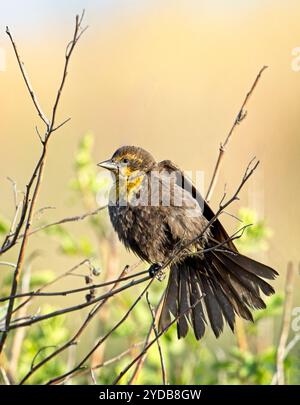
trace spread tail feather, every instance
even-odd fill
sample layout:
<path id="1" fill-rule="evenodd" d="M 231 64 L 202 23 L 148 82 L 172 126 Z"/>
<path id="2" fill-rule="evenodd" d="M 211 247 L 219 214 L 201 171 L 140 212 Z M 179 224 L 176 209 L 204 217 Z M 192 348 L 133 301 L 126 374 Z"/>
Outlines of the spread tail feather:
<path id="1" fill-rule="evenodd" d="M 263 279 L 274 279 L 278 273 L 271 268 L 236 252 L 227 250 L 220 251 L 213 250 L 205 254 L 205 258 L 193 257 L 187 257 L 182 261 L 171 266 L 168 284 L 160 317 L 159 326 L 160 330 L 164 329 L 171 321 L 171 315 L 178 317 L 177 324 L 178 338 L 185 337 L 188 332 L 189 324 L 193 328 L 196 339 L 200 339 L 204 334 L 208 319 L 214 333 L 217 338 L 223 330 L 225 321 L 234 332 L 235 318 L 236 314 L 247 320 L 254 321 L 250 309 L 260 309 L 265 308 L 265 304 L 261 297 L 260 292 L 270 296 L 275 290 Z"/>

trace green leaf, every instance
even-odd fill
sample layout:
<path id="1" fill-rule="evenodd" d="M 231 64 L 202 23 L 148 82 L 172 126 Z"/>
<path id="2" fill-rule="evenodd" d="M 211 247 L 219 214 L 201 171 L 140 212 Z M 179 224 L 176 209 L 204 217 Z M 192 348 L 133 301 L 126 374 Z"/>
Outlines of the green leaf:
<path id="1" fill-rule="evenodd" d="M 9 228 L 8 221 L 5 219 L 0 215 L 0 234 L 7 234 L 9 232 Z"/>
<path id="2" fill-rule="evenodd" d="M 32 362 L 36 355 L 35 364 L 44 359 L 48 355 L 55 350 L 55 346 L 59 346 L 69 338 L 70 334 L 69 328 L 65 325 L 65 316 L 61 316 L 48 319 L 38 325 L 35 325 L 28 329 L 23 343 L 20 357 L 18 370 L 19 378 L 28 372 L 32 363 Z M 30 378 L 29 382 L 33 384 L 43 384 L 48 380 L 57 375 L 64 373 L 67 369 L 67 363 L 65 358 L 59 356 L 48 362 L 42 367 Z M 56 309 L 47 305 L 42 308 L 42 313 L 46 314 Z"/>
<path id="3" fill-rule="evenodd" d="M 256 311 L 253 313 L 255 322 L 257 322 L 263 319 L 268 318 L 273 318 L 281 314 L 282 312 L 282 308 L 284 300 L 284 298 L 283 294 L 279 293 L 277 293 L 267 298 L 266 303 L 267 307 L 265 309 Z"/>
<path id="4" fill-rule="evenodd" d="M 56 225 L 45 229 L 44 232 L 48 235 L 54 237 L 59 243 L 61 252 L 67 255 L 78 255 L 89 256 L 94 253 L 93 246 L 86 236 L 81 236 L 78 240 L 66 229 L 61 225 Z"/>
<path id="5" fill-rule="evenodd" d="M 238 249 L 243 253 L 253 253 L 268 250 L 268 240 L 272 235 L 272 230 L 267 226 L 263 220 L 258 220 L 257 215 L 255 211 L 248 208 L 241 208 L 239 211 L 238 216 L 241 221 L 238 226 L 238 230 L 243 226 L 251 224 L 251 226 L 247 227 L 244 231 L 241 237 L 235 240 L 235 243 Z"/>
<path id="6" fill-rule="evenodd" d="M 53 271 L 49 270 L 39 270 L 38 272 L 32 273 L 30 281 L 30 287 L 32 288 L 36 288 L 41 286 L 50 282 L 55 278 L 55 274 Z"/>

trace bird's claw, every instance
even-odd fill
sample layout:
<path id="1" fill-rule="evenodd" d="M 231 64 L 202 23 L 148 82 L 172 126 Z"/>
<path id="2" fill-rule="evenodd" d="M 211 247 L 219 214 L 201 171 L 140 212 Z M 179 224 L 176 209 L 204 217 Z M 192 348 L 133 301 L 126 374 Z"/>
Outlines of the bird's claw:
<path id="1" fill-rule="evenodd" d="M 156 263 L 154 264 L 152 264 L 149 269 L 149 275 L 151 278 L 155 277 L 160 270 L 161 270 L 162 266 L 160 264 Z"/>

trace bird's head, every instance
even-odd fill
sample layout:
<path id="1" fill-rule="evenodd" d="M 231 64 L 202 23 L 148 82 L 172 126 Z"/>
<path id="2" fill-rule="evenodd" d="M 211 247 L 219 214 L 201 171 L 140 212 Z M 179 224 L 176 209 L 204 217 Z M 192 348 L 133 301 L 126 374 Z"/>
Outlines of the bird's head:
<path id="1" fill-rule="evenodd" d="M 111 159 L 101 162 L 97 165 L 103 168 L 107 169 L 111 171 L 117 176 L 127 177 L 126 178 L 148 172 L 153 169 L 156 163 L 154 159 L 150 153 L 143 149 L 139 147 L 131 146 L 123 146 L 115 151 Z"/>

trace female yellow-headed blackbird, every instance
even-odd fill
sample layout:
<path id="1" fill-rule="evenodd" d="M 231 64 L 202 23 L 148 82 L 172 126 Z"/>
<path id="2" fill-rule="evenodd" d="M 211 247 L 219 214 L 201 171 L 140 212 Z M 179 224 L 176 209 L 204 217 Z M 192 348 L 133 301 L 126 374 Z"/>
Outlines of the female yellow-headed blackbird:
<path id="1" fill-rule="evenodd" d="M 197 340 L 203 336 L 208 318 L 216 338 L 222 332 L 225 320 L 233 331 L 236 314 L 247 320 L 253 320 L 250 308 L 265 308 L 265 304 L 260 295 L 261 290 L 265 295 L 273 294 L 275 290 L 263 279 L 274 279 L 278 273 L 270 267 L 239 254 L 219 220 L 215 220 L 211 226 L 207 227 L 208 223 L 215 215 L 193 185 L 171 161 L 164 161 L 157 163 L 150 153 L 141 148 L 132 146 L 125 146 L 118 149 L 110 159 L 98 165 L 113 172 L 115 182 L 110 192 L 109 215 L 114 228 L 123 244 L 141 258 L 151 264 L 155 270 L 167 261 L 173 258 L 170 268 L 170 273 L 159 324 L 161 330 L 171 322 L 171 315 L 178 317 L 177 328 L 179 338 L 187 335 L 189 323 L 193 328 Z"/>

